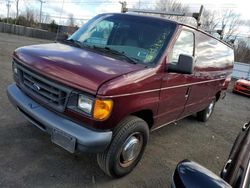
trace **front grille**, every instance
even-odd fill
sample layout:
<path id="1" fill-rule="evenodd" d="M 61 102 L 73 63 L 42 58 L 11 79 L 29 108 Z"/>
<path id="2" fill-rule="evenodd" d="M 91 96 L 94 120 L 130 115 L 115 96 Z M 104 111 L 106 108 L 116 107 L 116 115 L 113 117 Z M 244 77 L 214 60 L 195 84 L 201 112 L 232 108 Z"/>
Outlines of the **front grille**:
<path id="1" fill-rule="evenodd" d="M 239 90 L 242 92 L 248 94 L 250 94 L 250 91 L 246 90 Z"/>
<path id="2" fill-rule="evenodd" d="M 250 86 L 242 85 L 240 86 L 250 90 Z"/>
<path id="3" fill-rule="evenodd" d="M 19 78 L 21 89 L 29 95 L 30 95 L 34 98 L 39 100 L 40 101 L 45 105 L 50 107 L 58 111 L 63 111 L 65 108 L 68 98 L 69 95 L 71 91 L 70 89 L 66 87 L 54 82 L 47 78 L 46 78 L 19 64 L 15 63 L 19 71 Z"/>

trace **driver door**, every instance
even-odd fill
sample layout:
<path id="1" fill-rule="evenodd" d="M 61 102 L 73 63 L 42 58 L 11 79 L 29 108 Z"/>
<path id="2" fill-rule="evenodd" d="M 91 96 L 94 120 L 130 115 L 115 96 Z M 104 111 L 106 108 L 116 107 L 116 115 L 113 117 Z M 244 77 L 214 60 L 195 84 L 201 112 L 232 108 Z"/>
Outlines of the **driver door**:
<path id="1" fill-rule="evenodd" d="M 162 82 L 162 87 L 160 95 L 160 101 L 159 108 L 158 125 L 163 125 L 178 119 L 183 112 L 191 89 L 191 85 L 193 81 L 192 79 L 192 75 L 186 74 L 167 72 L 167 70 L 163 77 Z M 194 56 L 194 44 L 195 46 L 194 33 L 187 29 L 181 31 L 176 41 L 172 48 L 172 52 L 168 58 L 168 63 L 177 64 L 178 60 L 180 54 L 186 54 L 184 55 Z"/>

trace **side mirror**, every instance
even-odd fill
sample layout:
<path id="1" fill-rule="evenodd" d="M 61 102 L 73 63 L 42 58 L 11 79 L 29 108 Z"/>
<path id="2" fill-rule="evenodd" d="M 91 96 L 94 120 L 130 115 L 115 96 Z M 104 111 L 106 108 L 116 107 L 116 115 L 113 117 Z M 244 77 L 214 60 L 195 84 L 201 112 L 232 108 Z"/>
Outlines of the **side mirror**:
<path id="1" fill-rule="evenodd" d="M 168 64 L 168 72 L 173 72 L 187 74 L 191 74 L 193 73 L 194 65 L 194 61 L 193 57 L 188 55 L 180 54 L 179 57 L 177 64 Z"/>
<path id="2" fill-rule="evenodd" d="M 193 187 L 200 188 L 232 188 L 229 184 L 209 170 L 196 163 L 188 160 L 184 160 L 178 164 L 174 173 L 171 187 L 174 188 L 195 188 Z"/>

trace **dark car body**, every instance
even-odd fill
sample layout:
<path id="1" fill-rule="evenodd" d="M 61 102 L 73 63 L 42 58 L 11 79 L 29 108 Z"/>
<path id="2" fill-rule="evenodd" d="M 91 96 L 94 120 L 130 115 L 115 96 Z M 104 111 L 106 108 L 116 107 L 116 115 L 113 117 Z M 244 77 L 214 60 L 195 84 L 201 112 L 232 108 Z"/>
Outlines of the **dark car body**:
<path id="1" fill-rule="evenodd" d="M 242 79 L 240 79 L 236 81 L 234 86 L 233 91 L 234 93 L 238 93 L 248 96 L 250 96 L 250 81 L 248 80 Z"/>
<path id="2" fill-rule="evenodd" d="M 245 188 L 249 188 L 250 184 L 250 126 L 250 122 L 244 125 L 241 132 L 239 133 L 231 150 L 228 160 L 225 165 L 221 172 L 220 177 L 216 175 L 210 171 L 196 163 L 188 160 L 183 161 L 178 164 L 173 176 L 173 180 L 172 187 L 178 188 L 187 187 L 185 188 L 198 187 L 202 187 L 206 188 L 213 187 L 224 187 Z"/>
<path id="3" fill-rule="evenodd" d="M 13 54 L 13 67 L 15 83 L 8 87 L 7 92 L 10 100 L 24 115 L 30 121 L 41 129 L 51 134 L 53 142 L 72 152 L 76 149 L 83 151 L 100 153 L 106 150 L 111 142 L 114 129 L 123 119 L 131 115 L 142 119 L 148 124 L 148 129 L 153 130 L 202 110 L 211 104 L 215 101 L 219 100 L 227 88 L 231 75 L 234 58 L 233 49 L 225 43 L 198 29 L 179 23 L 160 18 L 139 15 L 119 14 L 101 14 L 86 24 L 69 39 L 67 43 L 57 43 L 29 46 L 18 48 Z M 92 49 L 87 45 L 79 47 L 76 43 L 70 44 L 68 43 L 86 36 L 80 34 L 102 19 L 121 21 L 122 27 L 118 30 L 119 26 L 113 27 L 117 36 L 109 40 L 104 38 L 98 38 L 99 32 L 107 33 L 96 27 L 95 31 L 95 37 L 89 38 L 89 41 L 105 42 L 113 44 L 101 49 L 92 44 Z M 84 104 L 86 108 L 97 103 L 96 101 L 105 101 L 110 114 L 101 120 L 95 119 L 93 107 L 89 113 L 82 112 L 78 107 L 80 94 L 87 98 Z M 190 61 L 190 73 L 171 71 L 171 67 L 177 66 L 181 56 L 183 61 Z M 110 52 L 110 46 L 126 50 L 133 56 L 124 58 L 124 53 Z M 160 38 L 155 38 L 160 30 L 164 31 Z M 140 59 L 137 63 L 130 60 L 135 57 Z M 144 49 L 135 46 L 135 44 L 142 45 Z M 186 56 L 183 50 L 187 49 L 188 53 Z M 126 48 L 120 44 L 126 43 Z M 112 26 L 109 22 L 108 28 Z M 153 41 L 154 46 L 150 45 Z M 101 114 L 103 111 L 96 112 Z"/>
<path id="4" fill-rule="evenodd" d="M 228 160 L 223 169 L 221 172 L 221 177 L 233 187 L 243 187 L 244 181 L 245 183 L 247 178 L 246 175 L 248 174 L 248 188 L 250 185 L 249 181 L 250 177 L 250 148 L 250 121 L 243 126 L 242 130 L 237 137 L 233 146 L 230 153 Z M 247 172 L 248 169 L 248 173 Z"/>
<path id="5" fill-rule="evenodd" d="M 175 172 L 173 176 L 172 188 L 200 188 L 232 188 L 229 184 L 224 181 L 218 176 L 209 170 L 198 164 L 192 161 L 186 160 L 184 160 L 177 165 Z"/>

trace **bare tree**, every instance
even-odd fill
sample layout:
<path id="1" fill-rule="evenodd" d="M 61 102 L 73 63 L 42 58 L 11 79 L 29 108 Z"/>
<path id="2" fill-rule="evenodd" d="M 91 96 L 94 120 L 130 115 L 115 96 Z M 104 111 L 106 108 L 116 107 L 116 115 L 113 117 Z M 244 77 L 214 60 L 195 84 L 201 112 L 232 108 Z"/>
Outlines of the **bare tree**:
<path id="1" fill-rule="evenodd" d="M 35 15 L 34 10 L 28 7 L 26 7 L 26 9 L 23 16 L 24 16 L 25 20 L 24 26 L 25 25 L 26 26 L 30 26 L 34 25 L 35 21 Z"/>
<path id="2" fill-rule="evenodd" d="M 229 41 L 236 38 L 237 37 L 238 27 L 241 24 L 240 15 L 235 13 L 233 10 L 228 9 L 224 10 L 216 11 L 205 10 L 203 13 L 201 21 L 201 27 L 202 29 L 211 33 L 214 33 L 216 29 L 217 30 L 220 30 L 220 37 L 222 40 Z"/>
<path id="3" fill-rule="evenodd" d="M 69 14 L 68 24 L 70 27 L 74 27 L 75 23 L 74 16 L 73 14 Z"/>
<path id="4" fill-rule="evenodd" d="M 239 62 L 249 63 L 250 65 L 250 40 L 248 37 L 248 40 L 244 39 L 238 40 L 238 44 L 235 47 L 235 60 Z"/>
<path id="5" fill-rule="evenodd" d="M 213 32 L 219 24 L 218 13 L 216 11 L 212 11 L 205 9 L 204 10 L 202 14 L 201 21 L 201 28 L 206 31 L 209 32 Z"/>
<path id="6" fill-rule="evenodd" d="M 201 18 L 201 27 L 202 29 L 211 33 L 216 33 L 215 29 L 216 30 L 220 30 L 219 35 L 220 33 L 220 38 L 225 41 L 230 42 L 231 40 L 235 40 L 238 34 L 238 27 L 242 22 L 240 19 L 240 14 L 236 14 L 233 10 L 228 9 L 219 11 L 213 11 L 206 9 L 205 9 Z M 184 5 L 181 3 L 175 0 L 157 0 L 155 9 L 161 11 L 175 12 L 184 13 L 189 12 L 189 7 L 188 5 Z M 162 14 L 162 17 L 166 17 L 166 18 L 186 23 L 187 24 L 196 25 L 196 22 L 192 19 L 185 17 L 167 16 L 163 16 Z"/>
<path id="7" fill-rule="evenodd" d="M 189 7 L 178 2 L 174 0 L 158 0 L 156 3 L 156 10 L 166 11 L 181 12 L 185 12 L 190 9 L 189 8 Z"/>
<path id="8" fill-rule="evenodd" d="M 51 21 L 51 19 L 50 14 L 47 13 L 44 17 L 42 22 L 45 23 L 50 23 Z"/>
<path id="9" fill-rule="evenodd" d="M 223 11 L 221 18 L 221 27 L 223 31 L 222 35 L 222 39 L 226 41 L 228 41 L 237 37 L 238 33 L 238 28 L 241 23 L 240 16 L 241 15 L 237 14 L 232 10 L 225 10 L 227 11 Z"/>
<path id="10" fill-rule="evenodd" d="M 171 12 L 185 13 L 189 12 L 189 6 L 187 5 L 185 5 L 175 0 L 158 0 L 156 3 L 155 9 L 160 11 Z M 169 19 L 177 21 L 182 22 L 193 25 L 196 25 L 196 23 L 192 18 L 179 16 L 166 16 L 162 15 L 162 17 L 165 17 Z"/>
<path id="11" fill-rule="evenodd" d="M 25 13 L 27 22 L 28 21 L 34 21 L 34 11 L 32 9 L 28 8 L 26 8 L 26 12 Z"/>
<path id="12" fill-rule="evenodd" d="M 151 5 L 146 3 L 143 3 L 142 0 L 139 0 L 139 1 L 135 3 L 132 7 L 136 9 L 152 9 Z"/>
<path id="13" fill-rule="evenodd" d="M 19 0 L 15 0 L 16 6 L 16 20 L 18 18 L 19 14 Z"/>
<path id="14" fill-rule="evenodd" d="M 73 34 L 71 33 L 75 32 L 76 28 L 75 20 L 73 14 L 69 14 L 68 25 L 69 25 L 67 30 L 69 31 L 67 31 L 68 33 L 69 34 Z"/>
<path id="15" fill-rule="evenodd" d="M 15 0 L 16 6 L 16 14 L 15 18 L 16 16 L 15 23 L 16 25 L 18 20 L 19 14 L 19 0 Z"/>

